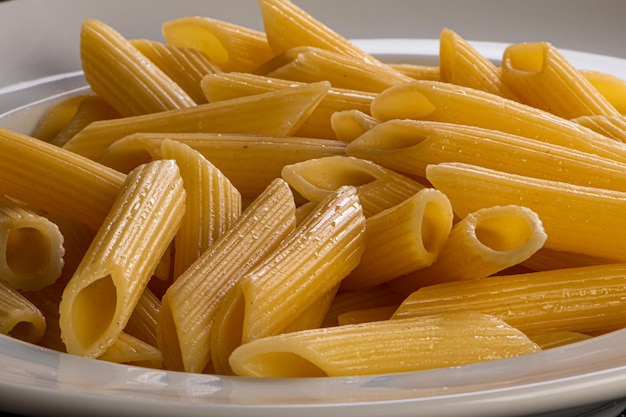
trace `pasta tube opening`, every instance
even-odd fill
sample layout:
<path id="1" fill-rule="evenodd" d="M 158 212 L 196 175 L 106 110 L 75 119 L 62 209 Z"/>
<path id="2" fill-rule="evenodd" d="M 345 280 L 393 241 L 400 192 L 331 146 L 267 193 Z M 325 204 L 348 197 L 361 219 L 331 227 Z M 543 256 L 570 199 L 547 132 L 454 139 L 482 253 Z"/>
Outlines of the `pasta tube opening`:
<path id="1" fill-rule="evenodd" d="M 474 233 L 479 242 L 493 250 L 499 252 L 507 252 L 512 251 L 523 246 L 536 235 L 536 230 L 535 223 L 529 221 L 528 217 L 517 211 L 500 210 L 494 217 L 485 217 L 476 222 Z M 490 213 L 484 211 L 482 213 Z"/>
<path id="2" fill-rule="evenodd" d="M 19 227 L 9 231 L 4 244 L 4 254 L 8 268 L 13 274 L 26 277 L 35 277 L 45 270 L 52 258 L 52 249 L 50 240 L 44 232 L 34 227 Z"/>
<path id="3" fill-rule="evenodd" d="M 518 71 L 529 72 L 538 72 L 542 70 L 545 61 L 544 54 L 546 49 L 543 43 L 519 43 L 521 44 L 516 44 L 514 48 L 509 48 L 507 56 L 510 68 Z"/>
<path id="4" fill-rule="evenodd" d="M 426 117 L 437 110 L 436 105 L 431 102 L 427 96 L 416 90 L 410 87 L 411 83 L 403 83 L 390 88 L 394 89 L 394 94 L 386 94 L 382 93 L 373 100 L 370 110 L 371 115 L 378 120 L 405 119 L 414 119 L 418 120 Z"/>
<path id="5" fill-rule="evenodd" d="M 112 323 L 117 307 L 117 297 L 116 288 L 111 275 L 106 275 L 80 290 L 75 297 L 74 302 L 74 306 L 71 311 L 71 319 L 76 339 L 84 348 L 87 348 L 100 339 Z"/>
<path id="6" fill-rule="evenodd" d="M 37 325 L 32 322 L 27 320 L 16 322 L 13 326 L 8 332 L 7 335 L 16 339 L 26 341 L 36 342 L 41 336 L 42 332 Z"/>
<path id="7" fill-rule="evenodd" d="M 194 25 L 188 20 L 185 25 L 178 21 L 173 21 L 164 23 L 164 31 L 168 36 L 168 42 L 175 45 L 181 45 L 187 48 L 195 49 L 201 51 L 211 58 L 211 60 L 218 65 L 223 65 L 229 62 L 230 56 L 228 51 L 218 37 L 205 27 L 201 26 L 200 24 Z"/>

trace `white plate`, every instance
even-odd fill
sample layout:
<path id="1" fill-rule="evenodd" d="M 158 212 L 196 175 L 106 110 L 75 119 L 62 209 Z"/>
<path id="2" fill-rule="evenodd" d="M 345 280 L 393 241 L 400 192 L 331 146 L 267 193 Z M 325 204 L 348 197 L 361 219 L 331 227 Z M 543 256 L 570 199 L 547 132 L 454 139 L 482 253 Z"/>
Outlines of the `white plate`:
<path id="1" fill-rule="evenodd" d="M 0 335 L 0 410 L 28 415 L 103 416 L 133 415 L 140 416 L 243 416 L 301 417 L 312 416 L 439 416 L 526 416 L 544 414 L 552 416 L 576 416 L 626 397 L 626 331 L 618 331 L 588 341 L 521 357 L 467 366 L 412 373 L 363 377 L 294 379 L 255 379 L 188 374 L 119 365 L 61 354 Z M 0 105 L 20 108 L 0 115 L 0 125 L 28 133 L 45 109 L 66 92 L 85 86 L 80 73 L 71 73 L 2 89 L 0 93 Z M 435 63 L 438 52 L 437 40 L 356 40 L 361 47 L 388 61 Z M 563 51 L 576 65 L 590 69 L 598 69 L 626 78 L 626 60 L 569 51 Z M 488 57 L 498 62 L 505 44 L 476 42 L 475 46 Z M 618 414 L 620 405 L 606 410 L 607 416 Z"/>

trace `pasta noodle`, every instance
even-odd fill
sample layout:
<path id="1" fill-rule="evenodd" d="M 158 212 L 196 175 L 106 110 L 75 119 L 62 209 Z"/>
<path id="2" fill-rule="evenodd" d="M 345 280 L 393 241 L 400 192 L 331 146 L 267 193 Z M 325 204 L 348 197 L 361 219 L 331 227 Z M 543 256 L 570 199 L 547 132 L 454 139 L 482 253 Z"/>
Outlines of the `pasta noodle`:
<path id="1" fill-rule="evenodd" d="M 25 297 L 12 287 L 5 280 L 0 279 L 0 334 L 8 335 L 21 340 L 33 343 L 37 343 L 43 337 L 46 327 L 46 323 L 45 318 L 39 309 Z"/>
<path id="2" fill-rule="evenodd" d="M 362 375 L 382 373 L 411 371 L 467 364 L 539 351 L 539 347 L 520 332 L 495 317 L 470 312 L 424 316 L 414 319 L 399 319 L 291 333 L 260 339 L 241 346 L 233 352 L 230 362 L 236 374 L 245 376 L 264 377 L 305 377 Z M 437 351 L 438 355 L 431 355 L 432 351 Z M 464 348 L 459 350 L 461 344 Z"/>
<path id="3" fill-rule="evenodd" d="M 540 217 L 528 208 L 520 206 L 510 205 L 485 207 L 469 214 L 455 224 L 437 256 L 436 260 L 426 267 L 413 271 L 409 274 L 388 283 L 393 289 L 407 296 L 420 287 L 447 281 L 485 278 L 523 262 L 543 247 L 547 238 Z"/>
<path id="4" fill-rule="evenodd" d="M 68 352 L 91 358 L 99 357 L 116 339 L 124 328 L 158 263 L 180 226 L 185 206 L 185 193 L 178 168 L 172 160 L 162 160 L 143 165 L 129 174 L 124 187 L 77 269 L 65 288 L 59 309 L 61 333 Z"/>
<path id="5" fill-rule="evenodd" d="M 52 284 L 60 277 L 64 263 L 63 258 L 64 254 L 63 237 L 58 227 L 51 221 L 33 210 L 4 198 L 0 197 L 0 278 L 6 281 L 15 288 L 21 290 L 36 290 Z"/>

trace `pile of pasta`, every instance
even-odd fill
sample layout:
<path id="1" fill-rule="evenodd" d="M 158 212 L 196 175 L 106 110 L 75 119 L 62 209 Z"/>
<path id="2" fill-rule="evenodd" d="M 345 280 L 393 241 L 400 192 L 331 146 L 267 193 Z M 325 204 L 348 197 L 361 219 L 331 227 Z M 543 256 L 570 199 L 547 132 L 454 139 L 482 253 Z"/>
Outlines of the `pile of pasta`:
<path id="1" fill-rule="evenodd" d="M 80 53 L 90 92 L 64 99 L 49 110 L 30 135 L 0 129 L 0 332 L 41 346 L 89 358 L 176 371 L 248 376 L 287 377 L 359 375 L 422 370 L 509 358 L 588 339 L 626 327 L 626 83 L 610 75 L 576 68 L 549 42 L 508 45 L 498 66 L 449 28 L 441 31 L 439 66 L 380 62 L 287 0 L 258 0 L 265 28 L 262 32 L 207 17 L 182 17 L 163 23 L 163 41 L 126 38 L 105 23 L 91 18 L 82 24 Z"/>

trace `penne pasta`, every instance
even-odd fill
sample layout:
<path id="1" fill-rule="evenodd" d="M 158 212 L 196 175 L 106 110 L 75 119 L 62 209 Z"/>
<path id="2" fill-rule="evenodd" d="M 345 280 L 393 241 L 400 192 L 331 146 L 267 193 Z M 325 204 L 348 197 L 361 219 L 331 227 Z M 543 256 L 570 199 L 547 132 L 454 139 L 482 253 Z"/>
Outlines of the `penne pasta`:
<path id="1" fill-rule="evenodd" d="M 272 57 L 273 53 L 268 44 L 265 33 L 245 27 L 220 20 L 197 16 L 189 16 L 175 19 L 164 22 L 162 26 L 162 34 L 168 45 L 197 50 L 205 55 L 224 72 L 231 72 L 235 71 L 248 72 Z"/>
<path id="2" fill-rule="evenodd" d="M 213 364 L 217 372 L 231 373 L 228 359 L 233 349 L 252 340 L 289 331 L 303 330 L 294 324 L 307 325 L 309 321 L 302 321 L 298 318 L 309 311 L 312 306 L 320 307 L 319 300 L 325 298 L 329 291 L 334 291 L 340 283 L 358 263 L 363 252 L 365 220 L 354 187 L 347 186 L 340 188 L 325 199 L 281 242 L 279 246 L 254 268 L 245 274 L 227 296 L 217 316 L 211 342 L 213 350 Z"/>
<path id="3" fill-rule="evenodd" d="M 400 304 L 396 305 L 392 305 L 360 310 L 353 310 L 339 315 L 338 320 L 338 325 L 340 326 L 357 324 L 362 323 L 367 323 L 377 321 L 389 320 Z"/>
<path id="4" fill-rule="evenodd" d="M 433 65 L 425 65 L 406 63 L 389 63 L 388 66 L 401 73 L 415 80 L 422 80 L 441 81 L 441 72 L 439 66 Z"/>
<path id="5" fill-rule="evenodd" d="M 365 235 L 365 248 L 360 263 L 342 282 L 342 290 L 354 290 L 376 286 L 417 270 L 430 266 L 438 257 L 448 238 L 452 225 L 454 215 L 449 201 L 444 194 L 432 188 L 425 188 L 403 202 L 368 218 L 366 222 Z"/>
<path id="6" fill-rule="evenodd" d="M 183 89 L 196 104 L 202 104 L 207 102 L 200 86 L 201 79 L 208 74 L 221 72 L 220 68 L 211 61 L 208 56 L 200 51 L 194 49 L 178 47 L 171 45 L 145 39 L 137 39 L 129 41 L 136 48 L 171 79 Z"/>
<path id="7" fill-rule="evenodd" d="M 331 125 L 331 119 L 335 113 L 347 110 L 356 110 L 364 112 L 368 112 L 375 94 L 361 91 L 341 89 L 331 87 L 326 94 L 293 136 L 334 139 L 334 132 Z M 302 84 L 300 83 L 246 73 L 224 73 L 205 76 L 201 82 L 201 86 L 206 97 L 211 102 L 218 101 L 278 90 Z"/>
<path id="8" fill-rule="evenodd" d="M 448 281 L 478 279 L 493 275 L 526 260 L 543 247 L 547 237 L 540 218 L 536 213 L 523 206 L 508 205 L 485 207 L 469 214 L 455 224 L 437 256 L 432 264 L 389 282 L 388 285 L 396 291 L 407 296 L 421 287 Z"/>
<path id="9" fill-rule="evenodd" d="M 197 105 L 184 91 L 162 71 L 137 50 L 129 41 L 111 27 L 96 19 L 86 19 L 83 23 L 81 30 L 80 46 L 81 62 L 85 77 L 89 85 L 94 92 L 105 99 L 113 108 L 123 116 L 133 116 L 190 107 Z"/>
<path id="10" fill-rule="evenodd" d="M 440 33 L 439 67 L 441 81 L 476 89 L 514 100 L 516 96 L 502 80 L 500 68 L 480 53 L 465 39 L 450 29 L 444 28 Z"/>
<path id="11" fill-rule="evenodd" d="M 23 295 L 13 288 L 5 281 L 0 278 L 0 334 L 7 335 L 31 343 L 36 343 L 43 337 L 46 327 L 46 321 L 41 311 Z"/>
<path id="12" fill-rule="evenodd" d="M 209 340 L 216 315 L 226 294 L 241 278 L 244 274 L 262 260 L 295 227 L 295 207 L 292 194 L 285 182 L 277 179 L 245 210 L 239 219 L 204 252 L 168 289 L 163 297 L 158 319 L 157 333 L 159 346 L 163 354 L 164 361 L 168 369 L 202 372 L 209 363 L 211 356 Z"/>
<path id="13" fill-rule="evenodd" d="M 387 66 L 354 59 L 353 57 L 321 48 L 309 47 L 299 47 L 297 51 L 293 53 L 293 58 L 283 65 L 263 74 L 269 77 L 286 80 L 310 83 L 324 80 L 329 82 L 335 88 L 378 93 L 394 85 L 412 80 L 402 74 L 392 70 Z"/>
<path id="14" fill-rule="evenodd" d="M 162 359 L 161 354 L 157 348 L 125 333 L 121 333 L 115 341 L 98 359 L 110 362 L 159 369 L 162 367 Z"/>
<path id="15" fill-rule="evenodd" d="M 33 137 L 44 141 L 49 142 L 69 123 L 76 113 L 80 105 L 88 95 L 73 95 L 60 101 L 50 109 L 40 118 L 30 134 Z"/>
<path id="16" fill-rule="evenodd" d="M 255 340 L 236 349 L 229 360 L 235 373 L 242 376 L 263 377 L 306 377 L 363 375 L 413 371 L 461 365 L 521 355 L 539 351 L 539 347 L 518 330 L 508 325 L 503 321 L 491 316 L 468 312 L 425 316 L 414 318 L 390 320 L 291 333 Z M 437 351 L 438 355 L 432 355 L 431 351 Z"/>
<path id="17" fill-rule="evenodd" d="M 152 346 L 157 347 L 158 345 L 156 332 L 158 313 L 161 307 L 161 301 L 149 288 L 145 288 L 133 310 L 124 329 L 124 333 Z"/>
<path id="18" fill-rule="evenodd" d="M 76 271 L 63 291 L 63 298 L 59 307 L 61 333 L 68 352 L 85 357 L 96 358 L 112 345 L 124 328 L 147 285 L 148 281 L 179 227 L 184 213 L 185 193 L 178 168 L 172 160 L 162 160 L 143 165 L 130 173 L 119 196 L 102 226 L 98 231 Z"/>
<path id="19" fill-rule="evenodd" d="M 579 70 L 582 74 L 613 106 L 617 110 L 622 114 L 626 114 L 626 80 L 623 79 L 611 74 L 604 73 L 604 72 L 581 69 Z"/>
<path id="20" fill-rule="evenodd" d="M 298 163 L 285 166 L 282 170 L 282 176 L 289 184 L 295 190 L 306 199 L 318 203 L 344 185 L 356 187 L 357 191 L 365 216 L 369 217 L 385 209 L 395 206 L 426 187 L 422 184 L 409 178 L 365 160 L 342 156 L 333 156 L 323 158 L 313 159 Z"/>
<path id="21" fill-rule="evenodd" d="M 389 120 L 374 127 L 346 146 L 346 155 L 369 160 L 388 168 L 412 176 L 425 177 L 426 166 L 446 162 L 461 162 L 510 173 L 586 186 L 626 191 L 626 165 L 607 158 L 557 145 L 494 130 L 451 123 L 408 120 Z"/>
<path id="22" fill-rule="evenodd" d="M 535 212 L 540 218 L 547 236 L 545 247 L 556 250 L 616 260 L 625 260 L 623 231 L 626 226 L 622 214 L 626 201 L 624 192 L 586 187 L 510 174 L 461 163 L 445 163 L 427 167 L 427 178 L 435 187 L 448 196 L 456 215 L 461 218 L 478 209 L 491 206 L 512 204 L 524 206 Z"/>
<path id="23" fill-rule="evenodd" d="M 51 285 L 60 277 L 64 263 L 64 238 L 57 225 L 42 215 L 27 207 L 0 196 L 0 277 L 18 290 L 36 290 Z"/>
<path id="24" fill-rule="evenodd" d="M 371 287 L 353 291 L 342 291 L 337 293 L 329 307 L 325 317 L 320 327 L 329 327 L 338 325 L 338 318 L 343 314 L 349 313 L 350 311 L 365 310 L 370 310 L 380 308 L 386 308 L 391 305 L 398 305 L 405 298 L 394 291 L 388 286 L 384 284 L 375 287 Z"/>
<path id="25" fill-rule="evenodd" d="M 352 109 L 350 110 L 338 111 L 332 114 L 330 121 L 332 129 L 337 139 L 348 143 L 353 141 L 378 124 L 379 121 L 362 111 Z"/>
<path id="26" fill-rule="evenodd" d="M 550 349 L 587 340 L 592 338 L 592 336 L 580 333 L 568 331 L 561 331 L 557 332 L 547 333 L 529 336 L 531 340 L 541 347 L 542 350 Z"/>
<path id="27" fill-rule="evenodd" d="M 223 234 L 233 225 L 241 213 L 241 196 L 239 192 L 227 178 L 212 164 L 197 151 L 180 142 L 167 139 L 161 143 L 161 158 L 174 160 L 179 168 L 186 192 L 185 214 L 182 219 L 181 225 L 174 239 L 175 250 L 174 255 L 173 275 L 174 279 L 181 275 L 191 264 Z"/>
<path id="28" fill-rule="evenodd" d="M 623 308 L 626 271 L 624 264 L 609 264 L 493 277 L 476 280 L 455 281 L 421 288 L 406 298 L 392 317 L 397 319 L 458 311 L 474 311 L 492 315 L 500 318 L 510 325 L 528 334 L 556 332 L 564 330 L 583 333 L 604 332 L 623 328 L 625 323 Z"/>
<path id="29" fill-rule="evenodd" d="M 84 223 L 95 229 L 99 227 L 118 194 L 125 177 L 121 173 L 61 148 L 16 132 L 0 129 L 0 195 L 5 195 L 47 212 L 63 215 Z"/>
<path id="30" fill-rule="evenodd" d="M 622 142 L 626 142 L 626 116 L 621 115 L 617 116 L 612 116 L 595 115 L 591 116 L 583 116 L 572 119 L 581 125 L 607 137 L 613 138 Z"/>
<path id="31" fill-rule="evenodd" d="M 190 108 L 92 123 L 80 132 L 65 145 L 65 149 L 92 159 L 97 160 L 110 145 L 126 136 L 136 133 L 230 133 L 253 134 L 280 136 L 289 136 L 296 132 L 327 92 L 330 84 L 322 82 L 268 93 L 194 106 Z"/>
<path id="32" fill-rule="evenodd" d="M 586 115 L 618 115 L 619 113 L 613 106 L 559 51 L 556 47 L 546 42 L 531 42 L 511 45 L 505 49 L 502 61 L 502 81 L 525 103 L 564 118 L 569 119 Z"/>
<path id="33" fill-rule="evenodd" d="M 377 96 L 372 103 L 371 115 L 379 120 L 404 119 L 425 120 L 470 125 L 495 130 L 570 148 L 622 162 L 626 161 L 626 145 L 592 131 L 574 122 L 555 116 L 550 113 L 495 95 L 477 90 L 442 82 L 424 81 L 414 81 L 393 86 Z"/>
<path id="34" fill-rule="evenodd" d="M 100 158 L 100 162 L 122 172 L 127 172 L 140 164 L 162 157 L 161 145 L 164 140 L 170 140 L 187 145 L 199 153 L 223 173 L 243 197 L 256 197 L 276 178 L 280 176 L 284 166 L 312 159 L 344 154 L 345 143 L 339 141 L 297 137 L 282 137 L 255 135 L 181 133 L 177 134 L 149 134 L 137 133 L 120 140 L 109 147 Z"/>
<path id="35" fill-rule="evenodd" d="M 543 247 L 522 263 L 526 267 L 533 271 L 539 271 L 561 269 L 576 267 L 596 265 L 606 264 L 614 262 L 609 259 L 599 257 L 567 252 L 559 251 Z"/>

